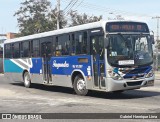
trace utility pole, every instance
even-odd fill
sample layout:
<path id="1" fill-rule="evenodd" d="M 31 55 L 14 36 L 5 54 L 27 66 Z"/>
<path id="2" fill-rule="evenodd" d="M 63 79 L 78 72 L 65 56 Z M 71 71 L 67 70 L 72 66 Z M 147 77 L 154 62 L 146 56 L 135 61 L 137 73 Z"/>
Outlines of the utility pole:
<path id="1" fill-rule="evenodd" d="M 60 29 L 60 0 L 57 0 L 57 30 Z"/>
<path id="2" fill-rule="evenodd" d="M 158 72 L 158 49 L 159 35 L 159 22 L 160 16 L 155 16 L 157 17 L 152 17 L 153 19 L 157 19 L 157 38 L 156 43 L 157 41 L 156 47 L 157 45 L 156 50 L 156 69 Z"/>

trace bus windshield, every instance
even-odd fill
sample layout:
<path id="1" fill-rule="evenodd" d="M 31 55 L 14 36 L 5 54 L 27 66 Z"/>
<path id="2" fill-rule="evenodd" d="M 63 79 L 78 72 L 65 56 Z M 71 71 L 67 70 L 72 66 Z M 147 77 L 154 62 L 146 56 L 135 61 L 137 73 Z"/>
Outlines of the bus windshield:
<path id="1" fill-rule="evenodd" d="M 150 36 L 148 35 L 123 35 L 119 33 L 120 34 L 113 35 L 109 35 L 109 39 L 108 54 L 107 52 L 108 57 L 108 61 L 110 65 L 117 67 L 137 66 L 143 66 L 151 64 L 153 61 L 152 44 L 152 43 L 150 40 Z"/>

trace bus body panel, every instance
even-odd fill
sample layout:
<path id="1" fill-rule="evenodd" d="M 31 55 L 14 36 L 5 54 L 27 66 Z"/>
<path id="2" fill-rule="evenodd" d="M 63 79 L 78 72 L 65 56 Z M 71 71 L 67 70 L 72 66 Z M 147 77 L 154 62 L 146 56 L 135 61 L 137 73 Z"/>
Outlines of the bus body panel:
<path id="1" fill-rule="evenodd" d="M 10 72 L 5 72 L 4 75 L 6 79 L 7 77 L 7 80 L 12 81 L 19 82 L 23 82 L 23 80 L 22 73 L 18 73 Z"/>
<path id="2" fill-rule="evenodd" d="M 30 67 L 31 69 L 33 67 L 32 63 L 32 59 L 30 58 L 27 58 L 23 59 L 5 59 L 4 62 L 4 70 L 7 74 L 8 72 L 11 73 L 23 73 L 24 70 L 30 71 Z"/>
<path id="3" fill-rule="evenodd" d="M 51 57 L 50 61 L 48 62 L 51 69 L 52 77 L 52 85 L 63 86 L 69 87 L 73 87 L 72 84 L 71 78 L 73 73 L 76 71 L 81 72 L 79 73 L 83 74 L 85 81 L 86 79 L 86 78 L 92 75 L 91 64 L 91 56 L 87 55 L 83 55 L 79 56 L 69 56 L 55 57 Z M 6 77 L 10 77 L 15 81 L 22 81 L 23 79 L 23 73 L 26 69 L 30 74 L 30 75 L 32 83 L 40 83 L 42 84 L 44 82 L 43 77 L 43 65 L 42 58 L 29 58 L 27 59 L 6 59 L 4 60 L 5 68 L 5 73 Z M 87 86 L 87 88 L 91 88 L 91 86 L 88 86 L 89 84 Z M 91 82 L 91 81 L 92 80 L 88 81 Z M 18 74 L 18 78 L 17 76 Z"/>
<path id="4" fill-rule="evenodd" d="M 91 68 L 91 56 L 87 55 L 83 55 L 85 56 L 75 56 L 59 57 L 52 57 L 50 63 L 50 64 L 52 68 L 52 74 L 57 75 L 71 75 L 74 70 L 77 69 L 83 71 L 84 75 L 87 76 L 91 76 L 91 69 L 90 72 L 86 70 L 90 68 Z"/>
<path id="5" fill-rule="evenodd" d="M 123 26 L 121 21 L 118 21 L 119 24 L 113 23 L 113 25 L 111 20 L 110 27 L 108 24 L 109 29 L 107 29 L 107 21 L 101 21 L 99 22 L 82 25 L 75 27 L 67 28 L 54 31 L 37 34 L 10 40 L 6 40 L 4 47 L 8 45 L 8 52 L 14 51 L 13 44 L 19 43 L 19 58 L 14 53 L 9 53 L 4 60 L 4 69 L 5 75 L 15 81 L 23 81 L 23 73 L 28 70 L 32 83 L 39 83 L 49 85 L 53 85 L 69 87 L 73 87 L 73 81 L 72 77 L 75 72 L 79 72 L 83 77 L 86 82 L 86 88 L 99 91 L 106 91 L 110 92 L 114 91 L 123 90 L 136 89 L 147 86 L 154 86 L 154 75 L 148 78 L 146 76 L 153 68 L 151 63 L 145 66 L 147 67 L 139 66 L 139 68 L 132 67 L 128 73 L 129 66 L 127 67 L 121 72 L 120 68 L 119 68 L 114 65 L 109 64 L 107 53 L 109 49 L 105 43 L 98 43 L 101 42 L 107 41 L 107 35 L 130 34 L 130 35 L 135 34 L 141 35 L 146 34 L 149 36 L 149 30 L 144 31 L 138 26 L 134 26 L 136 30 L 133 31 L 132 21 L 124 21 L 123 24 L 130 22 L 131 24 Z M 87 50 L 84 56 L 82 52 L 81 56 L 74 50 L 82 44 L 83 37 L 87 43 L 85 43 Z M 25 59 L 21 53 L 23 53 L 21 46 L 23 42 L 28 41 L 28 54 Z M 108 71 L 114 72 L 122 76 L 123 80 L 115 79 L 110 75 Z M 66 46 L 69 51 L 66 55 L 62 53 L 62 46 Z M 32 49 L 34 40 L 38 45 L 38 49 L 35 45 L 36 50 Z M 36 56 L 32 54 L 35 50 L 38 52 Z M 86 34 L 82 35 L 78 35 L 78 33 L 83 33 L 85 30 Z M 114 50 L 112 56 L 116 56 L 117 55 Z M 117 28 L 124 29 L 117 32 Z M 64 34 L 66 38 L 59 38 Z M 100 54 L 102 58 L 104 54 L 104 60 L 100 59 Z M 100 51 L 100 47 L 101 45 L 104 46 Z M 43 40 L 43 38 L 48 38 L 50 39 Z M 145 24 L 147 29 L 149 27 Z M 75 48 L 72 50 L 74 44 Z M 95 36 L 101 36 L 101 38 Z M 64 44 L 60 42 L 66 42 Z M 59 51 L 61 53 L 55 53 Z M 69 45 L 67 44 L 69 40 Z M 141 30 L 142 32 L 138 31 Z M 78 43 L 78 45 L 75 44 Z"/>
<path id="6" fill-rule="evenodd" d="M 42 58 L 32 58 L 32 67 L 30 69 L 30 73 L 33 74 L 42 74 Z"/>
<path id="7" fill-rule="evenodd" d="M 22 73 L 23 72 L 23 68 L 22 68 L 13 62 L 14 61 L 10 59 L 6 59 L 5 61 L 4 59 L 4 67 L 5 65 L 4 69 L 5 73 Z"/>
<path id="8" fill-rule="evenodd" d="M 70 76 L 62 75 L 53 75 L 52 78 L 53 81 L 51 85 L 60 86 L 68 87 L 73 88 L 72 81 L 71 82 L 71 77 Z"/>
<path id="9" fill-rule="evenodd" d="M 30 74 L 31 80 L 32 83 L 43 84 L 43 75 L 41 74 Z"/>

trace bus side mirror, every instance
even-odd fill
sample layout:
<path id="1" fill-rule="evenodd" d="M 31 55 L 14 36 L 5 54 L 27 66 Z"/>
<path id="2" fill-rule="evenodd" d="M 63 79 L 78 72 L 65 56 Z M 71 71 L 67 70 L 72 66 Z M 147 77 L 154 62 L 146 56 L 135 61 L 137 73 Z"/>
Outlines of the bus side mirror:
<path id="1" fill-rule="evenodd" d="M 151 34 L 150 39 L 153 45 L 154 43 L 155 45 L 154 36 L 155 35 L 152 35 Z"/>
<path id="2" fill-rule="evenodd" d="M 107 48 L 108 48 L 109 44 L 109 38 L 107 36 L 104 40 L 104 47 Z"/>

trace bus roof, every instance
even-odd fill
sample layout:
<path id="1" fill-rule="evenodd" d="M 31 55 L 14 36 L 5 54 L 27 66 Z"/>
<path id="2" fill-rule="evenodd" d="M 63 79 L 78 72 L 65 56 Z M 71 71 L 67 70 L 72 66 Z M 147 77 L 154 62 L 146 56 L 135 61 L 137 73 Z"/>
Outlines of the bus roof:
<path id="1" fill-rule="evenodd" d="M 74 32 L 84 30 L 97 28 L 101 27 L 105 27 L 105 24 L 108 22 L 139 22 L 137 21 L 133 21 L 117 20 L 105 21 L 101 20 L 101 21 L 90 23 L 76 26 L 65 28 L 57 30 L 50 31 L 36 34 L 26 36 L 12 39 L 8 39 L 3 43 L 9 43 L 22 41 L 27 40 L 31 40 L 40 38 L 45 37 L 51 36 L 58 35 L 66 33 Z M 140 22 L 143 23 L 145 22 Z"/>

